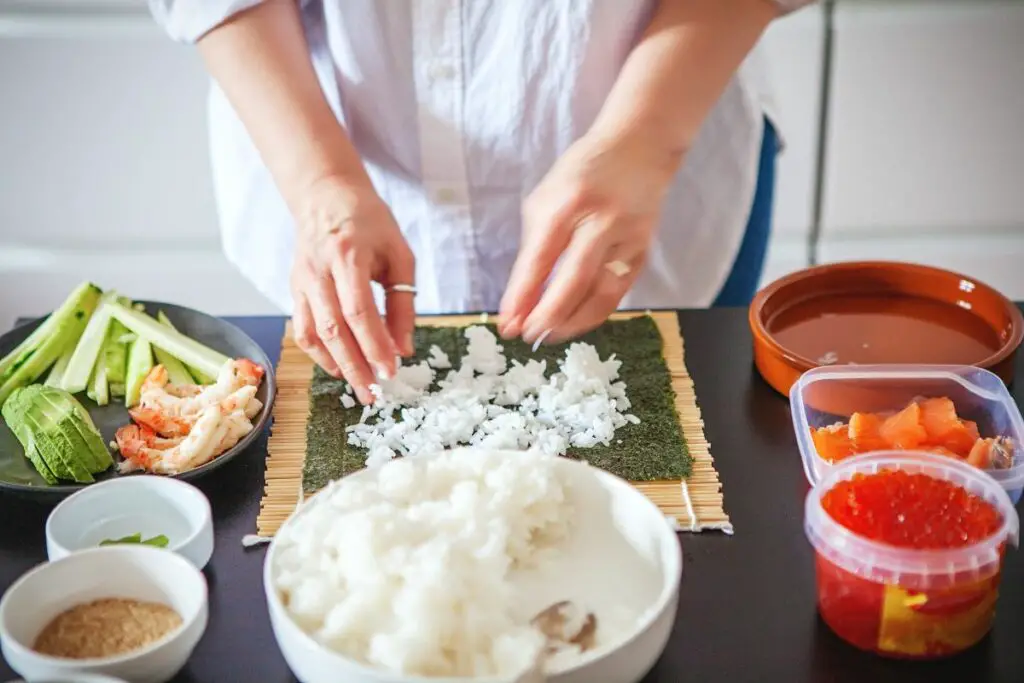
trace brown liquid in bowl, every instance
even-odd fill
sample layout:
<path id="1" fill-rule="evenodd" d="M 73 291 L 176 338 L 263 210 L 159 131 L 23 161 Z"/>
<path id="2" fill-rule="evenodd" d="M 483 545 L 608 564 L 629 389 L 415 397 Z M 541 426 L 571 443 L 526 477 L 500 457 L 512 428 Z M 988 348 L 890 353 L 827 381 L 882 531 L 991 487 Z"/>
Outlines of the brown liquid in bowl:
<path id="1" fill-rule="evenodd" d="M 895 295 L 881 296 L 875 295 L 833 294 L 806 299 L 784 308 L 767 321 L 767 329 L 783 347 L 816 363 L 827 364 L 917 363 L 922 364 L 974 364 L 988 358 L 1000 349 L 1003 343 L 996 332 L 977 314 L 958 306 L 920 297 Z"/>

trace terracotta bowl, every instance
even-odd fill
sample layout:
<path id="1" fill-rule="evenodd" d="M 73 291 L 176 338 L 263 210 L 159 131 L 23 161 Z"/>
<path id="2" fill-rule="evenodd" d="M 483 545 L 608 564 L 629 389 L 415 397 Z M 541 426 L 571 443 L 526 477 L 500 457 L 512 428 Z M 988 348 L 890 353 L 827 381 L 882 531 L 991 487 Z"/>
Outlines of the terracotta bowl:
<path id="1" fill-rule="evenodd" d="M 759 292 L 749 308 L 749 322 L 753 333 L 755 365 L 762 376 L 776 390 L 786 395 L 799 376 L 814 367 L 836 364 L 891 364 L 969 365 L 989 369 L 1009 385 L 1013 378 L 1017 350 L 1024 338 L 1024 317 L 1016 305 L 993 288 L 961 274 L 926 266 L 893 262 L 847 262 L 814 267 L 781 278 Z"/>

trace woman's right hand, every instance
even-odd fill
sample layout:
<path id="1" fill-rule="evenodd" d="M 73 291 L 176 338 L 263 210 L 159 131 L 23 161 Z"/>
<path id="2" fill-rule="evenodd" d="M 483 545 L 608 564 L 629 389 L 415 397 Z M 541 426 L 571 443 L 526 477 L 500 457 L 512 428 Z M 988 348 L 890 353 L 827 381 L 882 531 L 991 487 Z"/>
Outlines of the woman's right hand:
<path id="1" fill-rule="evenodd" d="M 415 264 L 414 257 L 390 211 L 368 182 L 353 183 L 336 178 L 327 178 L 317 182 L 302 196 L 296 218 L 297 227 L 295 255 L 291 276 L 291 287 L 294 303 L 294 332 L 297 345 L 327 372 L 348 381 L 363 405 L 374 401 L 368 386 L 376 381 L 376 375 L 393 376 L 397 357 L 412 355 L 415 314 L 413 293 L 391 290 L 392 285 L 415 285 Z M 379 282 L 387 292 L 386 317 L 382 320 L 373 295 L 370 282 Z"/>

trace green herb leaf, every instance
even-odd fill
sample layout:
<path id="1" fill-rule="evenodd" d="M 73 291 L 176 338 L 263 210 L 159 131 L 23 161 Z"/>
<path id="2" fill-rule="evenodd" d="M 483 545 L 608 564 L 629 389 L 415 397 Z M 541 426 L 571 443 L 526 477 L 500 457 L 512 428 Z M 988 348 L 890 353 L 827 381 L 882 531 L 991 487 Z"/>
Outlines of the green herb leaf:
<path id="1" fill-rule="evenodd" d="M 169 540 L 167 536 L 160 534 L 162 535 L 155 536 L 142 542 L 143 544 L 163 548 L 168 546 Z"/>
<path id="2" fill-rule="evenodd" d="M 117 539 L 106 539 L 100 542 L 100 546 L 119 544 L 142 543 L 142 538 L 141 533 L 136 533 L 134 534 Z"/>
<path id="3" fill-rule="evenodd" d="M 140 532 L 117 539 L 106 539 L 100 542 L 99 546 L 105 546 L 119 544 L 138 544 L 164 548 L 168 546 L 169 542 L 168 537 L 162 534 L 143 540 Z"/>

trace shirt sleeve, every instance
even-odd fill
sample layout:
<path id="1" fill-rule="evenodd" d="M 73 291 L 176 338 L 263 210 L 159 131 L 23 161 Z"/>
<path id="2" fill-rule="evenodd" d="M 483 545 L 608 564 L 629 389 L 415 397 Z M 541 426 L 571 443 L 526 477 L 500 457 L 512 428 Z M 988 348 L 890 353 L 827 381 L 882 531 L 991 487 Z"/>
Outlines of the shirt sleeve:
<path id="1" fill-rule="evenodd" d="M 783 14 L 788 14 L 811 4 L 813 4 L 818 0 L 773 0 Z"/>
<path id="2" fill-rule="evenodd" d="M 264 0 L 148 0 L 150 11 L 156 20 L 174 40 L 186 43 L 195 43 L 207 33 L 237 14 L 260 4 Z"/>

